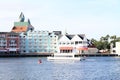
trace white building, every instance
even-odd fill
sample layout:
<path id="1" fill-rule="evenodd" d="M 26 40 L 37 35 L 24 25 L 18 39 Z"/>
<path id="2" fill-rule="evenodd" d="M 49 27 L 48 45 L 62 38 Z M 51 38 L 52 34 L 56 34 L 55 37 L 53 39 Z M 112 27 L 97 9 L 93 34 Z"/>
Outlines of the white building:
<path id="1" fill-rule="evenodd" d="M 119 56 L 120 54 L 120 42 L 116 42 L 116 52 Z"/>
<path id="2" fill-rule="evenodd" d="M 67 35 L 63 35 L 59 40 L 59 44 L 58 45 L 59 51 L 57 52 L 62 53 L 84 53 L 85 50 L 89 50 L 88 49 L 87 45 L 88 47 L 88 41 L 85 35 L 83 34 L 79 34 L 73 35 L 65 34 Z"/>

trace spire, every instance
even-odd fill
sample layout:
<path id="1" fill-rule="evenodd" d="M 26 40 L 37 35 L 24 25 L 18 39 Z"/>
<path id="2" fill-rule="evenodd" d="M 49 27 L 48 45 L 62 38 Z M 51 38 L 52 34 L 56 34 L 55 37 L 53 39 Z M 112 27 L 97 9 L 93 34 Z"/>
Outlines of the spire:
<path id="1" fill-rule="evenodd" d="M 20 16 L 19 17 L 20 22 L 24 22 L 25 18 L 23 13 L 21 12 Z"/>
<path id="2" fill-rule="evenodd" d="M 30 19 L 28 19 L 28 23 L 31 24 Z"/>

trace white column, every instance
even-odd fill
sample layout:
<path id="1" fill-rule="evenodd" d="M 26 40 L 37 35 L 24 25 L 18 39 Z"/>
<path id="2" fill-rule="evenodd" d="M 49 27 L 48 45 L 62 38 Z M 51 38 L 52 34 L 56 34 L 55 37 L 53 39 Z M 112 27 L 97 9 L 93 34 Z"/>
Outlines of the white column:
<path id="1" fill-rule="evenodd" d="M 113 53 L 113 43 L 111 43 L 110 46 L 110 53 Z"/>
<path id="2" fill-rule="evenodd" d="M 119 56 L 120 54 L 120 42 L 116 42 L 116 52 Z"/>

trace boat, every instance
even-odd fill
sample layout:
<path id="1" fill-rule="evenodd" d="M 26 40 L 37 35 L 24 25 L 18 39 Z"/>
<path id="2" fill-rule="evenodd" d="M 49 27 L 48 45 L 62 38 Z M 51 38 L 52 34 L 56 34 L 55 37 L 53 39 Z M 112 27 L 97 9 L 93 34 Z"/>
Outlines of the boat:
<path id="1" fill-rule="evenodd" d="M 73 53 L 55 53 L 51 56 L 47 57 L 48 60 L 82 60 L 82 58 L 80 57 L 75 57 L 75 54 Z"/>

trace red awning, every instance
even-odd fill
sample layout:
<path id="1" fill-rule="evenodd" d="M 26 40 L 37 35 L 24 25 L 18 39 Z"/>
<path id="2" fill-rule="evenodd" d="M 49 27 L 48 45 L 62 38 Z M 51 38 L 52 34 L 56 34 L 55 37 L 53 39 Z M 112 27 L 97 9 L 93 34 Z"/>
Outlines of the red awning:
<path id="1" fill-rule="evenodd" d="M 60 50 L 72 50 L 74 48 L 72 47 L 60 47 Z"/>
<path id="2" fill-rule="evenodd" d="M 79 50 L 88 50 L 88 47 L 78 47 L 80 48 L 76 48 Z"/>

